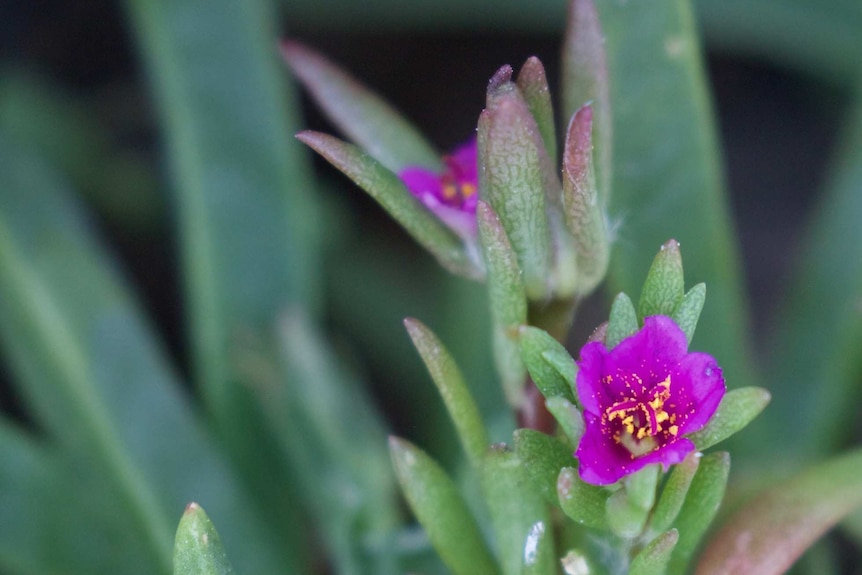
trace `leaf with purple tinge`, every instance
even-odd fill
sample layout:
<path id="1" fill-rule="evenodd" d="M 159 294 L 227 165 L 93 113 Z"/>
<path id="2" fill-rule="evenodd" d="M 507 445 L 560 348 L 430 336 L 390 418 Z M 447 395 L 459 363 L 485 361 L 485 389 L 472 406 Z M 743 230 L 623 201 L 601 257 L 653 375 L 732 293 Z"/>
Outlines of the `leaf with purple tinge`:
<path id="1" fill-rule="evenodd" d="M 443 266 L 452 272 L 474 278 L 482 277 L 477 263 L 471 261 L 460 239 L 440 220 L 412 196 L 398 176 L 356 146 L 325 134 L 309 131 L 297 135 L 298 139 L 315 150 L 375 199 L 421 245 L 436 257 Z"/>
<path id="2" fill-rule="evenodd" d="M 283 42 L 281 49 L 283 58 L 333 123 L 337 125 L 349 138 L 390 170 L 396 173 L 410 166 L 422 166 L 434 170 L 443 169 L 440 157 L 433 147 L 415 127 L 386 102 L 324 57 L 303 44 L 292 40 Z"/>
<path id="3" fill-rule="evenodd" d="M 821 463 L 781 484 L 769 487 L 765 492 L 758 495 L 728 520 L 712 539 L 700 559 L 696 575 L 730 575 L 738 573 L 756 573 L 760 575 L 777 575 L 784 572 L 822 535 L 845 516 L 862 504 L 862 448 Z"/>

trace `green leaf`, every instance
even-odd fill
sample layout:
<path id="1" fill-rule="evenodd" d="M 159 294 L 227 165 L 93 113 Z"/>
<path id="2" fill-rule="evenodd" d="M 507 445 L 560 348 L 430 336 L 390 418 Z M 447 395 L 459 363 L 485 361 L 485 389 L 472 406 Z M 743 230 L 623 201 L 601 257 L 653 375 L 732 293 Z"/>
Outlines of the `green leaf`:
<path id="1" fill-rule="evenodd" d="M 625 491 L 630 502 L 633 506 L 650 512 L 655 502 L 656 490 L 660 472 L 660 465 L 649 465 L 641 470 L 624 478 Z"/>
<path id="2" fill-rule="evenodd" d="M 713 575 L 738 573 L 740 565 L 745 565 L 745 571 L 762 575 L 776 575 L 786 572 L 803 552 L 839 520 L 862 504 L 862 450 L 858 449 L 818 464 L 787 481 L 769 487 L 733 515 L 713 537 L 701 557 L 697 571 L 699 575 Z"/>
<path id="3" fill-rule="evenodd" d="M 607 529 L 606 502 L 610 494 L 608 490 L 583 482 L 578 475 L 577 470 L 572 467 L 562 469 L 557 480 L 557 491 L 561 508 L 566 515 L 577 523 L 596 529 Z"/>
<path id="4" fill-rule="evenodd" d="M 631 2 L 597 0 L 596 4 L 603 29 L 608 60 L 611 107 L 614 111 L 613 192 L 609 208 L 612 216 L 626 216 L 619 234 L 632 240 L 615 244 L 608 281 L 613 292 L 637 293 L 657 245 L 671 237 L 679 241 L 686 253 L 686 271 L 689 278 L 710 285 L 710 305 L 704 309 L 703 321 L 710 329 L 701 331 L 699 346 L 722 358 L 726 379 L 742 386 L 755 384 L 739 261 L 724 192 L 718 145 L 705 78 L 696 25 L 689 1 Z M 642 316 L 650 311 L 641 309 Z"/>
<path id="5" fill-rule="evenodd" d="M 174 550 L 174 575 L 231 575 L 235 572 L 228 559 L 219 535 L 211 521 L 203 509 L 197 503 L 190 503 L 186 508 L 177 529 Z"/>
<path id="6" fill-rule="evenodd" d="M 593 109 L 588 105 L 578 110 L 571 120 L 568 127 L 563 158 L 563 208 L 567 227 L 574 241 L 578 287 L 578 293 L 585 294 L 592 292 L 605 277 L 609 260 L 609 240 L 606 227 L 604 210 L 599 198 L 593 166 L 592 125 Z"/>
<path id="7" fill-rule="evenodd" d="M 800 242 L 801 252 L 786 300 L 777 313 L 776 339 L 768 372 L 772 375 L 769 386 L 775 397 L 775 404 L 764 416 L 764 430 L 768 431 L 757 445 L 761 454 L 769 453 L 777 441 L 784 441 L 788 429 L 794 429 L 794 452 L 802 461 L 847 444 L 848 427 L 855 426 L 861 396 L 859 383 L 862 372 L 862 356 L 859 352 L 862 335 L 862 241 L 862 135 L 862 97 L 858 98 L 844 123 L 844 130 L 825 190 Z"/>
<path id="8" fill-rule="evenodd" d="M 679 464 L 673 467 L 662 489 L 661 494 L 653 511 L 649 526 L 652 533 L 662 533 L 670 528 L 681 510 L 689 490 L 692 481 L 699 467 L 701 456 L 698 452 L 692 452 Z"/>
<path id="9" fill-rule="evenodd" d="M 298 129 L 296 96 L 286 79 L 276 51 L 279 21 L 273 4 L 264 0 L 125 0 L 130 28 L 135 32 L 161 118 L 173 182 L 182 265 L 185 307 L 188 311 L 192 369 L 207 412 L 218 427 L 220 438 L 257 499 L 259 513 L 286 534 L 281 544 L 307 553 L 300 534 L 302 528 L 293 518 L 297 508 L 284 484 L 285 461 L 271 454 L 280 453 L 249 388 L 233 371 L 231 351 L 241 333 L 267 339 L 279 312 L 287 306 L 305 307 L 313 315 L 322 300 L 318 247 L 321 236 L 317 206 L 308 163 L 302 146 L 291 137 Z M 240 571 L 248 571 L 235 552 L 231 554 Z M 215 517 L 220 515 L 209 501 L 202 499 Z"/>
<path id="10" fill-rule="evenodd" d="M 554 557 L 553 540 L 553 532 L 544 522 L 540 521 L 530 527 L 524 547 L 522 568 L 519 575 L 554 575 L 558 572 L 557 563 Z"/>
<path id="11" fill-rule="evenodd" d="M 519 71 L 516 83 L 534 118 L 538 127 L 546 153 L 552 163 L 556 163 L 557 153 L 557 144 L 554 114 L 550 92 L 544 68 L 540 60 L 534 56 L 530 56 Z"/>
<path id="12" fill-rule="evenodd" d="M 629 570 L 629 575 L 664 575 L 668 564 L 679 537 L 677 530 L 673 529 L 662 534 L 655 538 L 643 549 L 636 555 L 631 564 Z"/>
<path id="13" fill-rule="evenodd" d="M 406 498 L 417 518 L 425 529 L 431 542 L 449 569 L 457 575 L 493 575 L 499 573 L 498 568 L 486 546 L 475 520 L 454 484 L 442 468 L 426 454 L 405 440 L 391 437 L 389 443 L 391 455 L 398 479 Z"/>
<path id="14" fill-rule="evenodd" d="M 764 410 L 771 400 L 771 395 L 767 390 L 756 387 L 747 387 L 729 391 L 723 398 L 716 412 L 703 429 L 688 436 L 695 444 L 698 450 L 706 450 L 731 436 L 745 427 Z"/>
<path id="15" fill-rule="evenodd" d="M 415 127 L 381 98 L 362 85 L 349 75 L 312 49 L 296 41 L 287 41 L 282 44 L 282 55 L 296 76 L 310 92 L 316 102 L 326 114 L 348 137 L 389 170 L 396 173 L 409 166 L 421 166 L 431 170 L 443 170 L 440 156 Z"/>
<path id="16" fill-rule="evenodd" d="M 545 404 L 549 412 L 554 416 L 567 438 L 573 446 L 577 445 L 584 432 L 585 425 L 583 416 L 576 406 L 561 396 L 557 396 L 546 399 Z"/>
<path id="17" fill-rule="evenodd" d="M 642 289 L 639 304 L 639 316 L 642 321 L 646 316 L 659 315 L 672 316 L 684 297 L 684 279 L 682 261 L 679 244 L 676 240 L 670 240 L 662 245 L 650 268 Z"/>
<path id="18" fill-rule="evenodd" d="M 591 104 L 595 116 L 592 138 L 597 158 L 595 169 L 600 199 L 599 204 L 604 209 L 611 194 L 612 182 L 612 132 L 611 97 L 608 85 L 609 81 L 608 60 L 605 50 L 605 40 L 599 21 L 599 17 L 593 0 L 571 0 L 569 3 L 567 25 L 563 48 L 562 90 L 564 119 L 572 118 L 584 105 Z"/>
<path id="19" fill-rule="evenodd" d="M 473 278 L 477 278 L 481 275 L 475 264 L 469 260 L 460 239 L 410 193 L 399 178 L 357 147 L 331 136 L 315 132 L 305 131 L 296 137 L 320 154 L 371 196 L 421 245 L 436 257 L 447 270 Z"/>
<path id="20" fill-rule="evenodd" d="M 489 84 L 486 108 L 480 115 L 478 129 L 478 154 L 480 185 L 483 195 L 501 221 L 518 259 L 528 297 L 534 300 L 542 300 L 548 295 L 551 264 L 551 234 L 545 211 L 545 165 L 548 161 L 542 145 L 535 120 L 515 84 L 511 82 L 511 68 L 503 67 L 492 79 Z"/>
<path id="21" fill-rule="evenodd" d="M 408 317 L 404 322 L 412 341 L 419 352 L 443 400 L 456 428 L 464 450 L 474 465 L 478 467 L 485 456 L 490 441 L 477 407 L 458 367 L 448 351 L 430 329 L 417 320 Z"/>
<path id="22" fill-rule="evenodd" d="M 520 575 L 527 555 L 527 549 L 530 548 L 531 561 L 538 572 L 552 573 L 555 565 L 553 538 L 536 539 L 535 530 L 551 529 L 550 514 L 545 502 L 525 469 L 525 463 L 516 454 L 501 447 L 491 449 L 486 456 L 482 472 L 482 490 L 490 514 L 492 527 L 496 538 L 498 553 L 503 575 Z M 541 543 L 537 548 L 532 549 L 533 544 Z"/>
<path id="23" fill-rule="evenodd" d="M 679 540 L 673 552 L 668 571 L 672 575 L 686 573 L 686 568 L 703 536 L 717 513 L 724 496 L 730 465 L 730 456 L 725 452 L 718 452 L 702 457 L 699 467 L 691 483 L 688 494 L 674 526 L 679 531 Z"/>
<path id="24" fill-rule="evenodd" d="M 649 469 L 649 474 L 639 477 L 631 476 L 626 482 L 626 489 L 621 489 L 610 495 L 606 502 L 606 510 L 608 526 L 615 535 L 624 539 L 634 539 L 642 533 L 651 508 L 644 506 L 644 496 L 650 483 L 654 494 L 656 473 L 654 469 Z M 635 477 L 634 484 L 635 488 L 632 493 L 628 490 L 629 481 L 631 477 Z"/>
<path id="25" fill-rule="evenodd" d="M 637 313 L 631 300 L 625 293 L 619 293 L 615 298 L 611 306 L 605 339 L 605 344 L 608 349 L 612 349 L 624 339 L 632 335 L 638 331 L 638 318 Z"/>
<path id="26" fill-rule="evenodd" d="M 173 511 L 185 505 L 190 491 L 221 515 L 233 517 L 229 532 L 232 538 L 252 538 L 234 553 L 237 563 L 250 570 L 267 570 L 278 564 L 293 566 L 297 560 L 282 538 L 278 549 L 246 496 L 182 394 L 176 376 L 111 260 L 94 238 L 87 217 L 71 199 L 59 178 L 44 163 L 0 136 L 0 335 L 11 372 L 16 375 L 16 387 L 38 425 L 72 457 L 87 462 L 93 473 L 101 474 L 112 493 L 112 504 L 123 512 L 123 526 L 135 533 L 149 553 L 145 563 L 153 573 L 170 571 Z"/>
<path id="27" fill-rule="evenodd" d="M 519 331 L 520 352 L 521 357 L 529 372 L 532 379 L 545 398 L 560 396 L 572 402 L 576 402 L 573 390 L 574 379 L 567 379 L 554 365 L 550 364 L 546 358 L 546 353 L 555 358 L 566 357 L 560 363 L 566 362 L 571 366 L 564 369 L 570 373 L 574 370 L 574 362 L 562 345 L 545 331 L 531 326 L 522 326 Z"/>
<path id="28" fill-rule="evenodd" d="M 368 541 L 388 536 L 399 521 L 399 512 L 395 494 L 395 481 L 386 447 L 385 426 L 363 386 L 343 367 L 344 361 L 330 350 L 321 334 L 300 310 L 289 310 L 280 317 L 278 335 L 281 365 L 268 364 L 270 354 L 249 344 L 238 359 L 239 371 L 248 373 L 244 378 L 256 391 L 263 412 L 267 417 L 290 464 L 290 477 L 315 522 L 334 568 L 343 573 L 380 572 L 386 567 L 366 564 L 375 559 L 368 556 Z"/>
<path id="29" fill-rule="evenodd" d="M 519 429 L 514 432 L 514 447 L 528 474 L 541 495 L 550 503 L 559 506 L 559 497 L 557 493 L 557 480 L 563 468 L 571 466 L 574 462 L 572 451 L 566 446 L 554 438 L 538 431 L 530 429 Z"/>
<path id="30" fill-rule="evenodd" d="M 698 321 L 705 302 L 706 292 L 706 285 L 703 283 L 699 283 L 689 290 L 685 295 L 677 308 L 673 313 L 672 318 L 686 335 L 687 342 L 689 346 L 693 338 Z"/>
<path id="31" fill-rule="evenodd" d="M 491 207 L 483 201 L 479 201 L 476 212 L 478 232 L 487 270 L 486 277 L 491 314 L 494 322 L 494 352 L 497 369 L 507 399 L 512 406 L 519 406 L 523 399 L 523 389 L 526 373 L 524 365 L 521 361 L 517 333 L 518 326 L 527 322 L 527 306 L 525 289 L 516 255 L 498 218 Z"/>

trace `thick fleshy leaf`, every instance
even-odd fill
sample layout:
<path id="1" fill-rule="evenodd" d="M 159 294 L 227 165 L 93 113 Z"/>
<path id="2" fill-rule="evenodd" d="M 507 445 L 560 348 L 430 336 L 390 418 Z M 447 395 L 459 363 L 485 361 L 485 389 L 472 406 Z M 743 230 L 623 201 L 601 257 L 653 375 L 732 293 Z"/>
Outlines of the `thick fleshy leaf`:
<path id="1" fill-rule="evenodd" d="M 679 244 L 676 240 L 671 239 L 664 243 L 655 257 L 644 282 L 639 302 L 639 316 L 641 320 L 647 316 L 658 315 L 672 316 L 684 297 L 684 277 L 682 261 Z"/>
<path id="2" fill-rule="evenodd" d="M 696 574 L 701 575 L 729 575 L 743 572 L 761 575 L 776 575 L 786 572 L 800 555 L 825 532 L 844 516 L 862 505 L 862 450 L 857 449 L 846 454 L 815 465 L 810 469 L 783 483 L 771 486 L 734 514 L 713 537 L 701 557 Z"/>
<path id="3" fill-rule="evenodd" d="M 698 452 L 692 452 L 679 464 L 673 467 L 664 485 L 651 517 L 649 527 L 652 532 L 658 534 L 670 529 L 679 513 L 687 496 L 691 483 L 699 467 L 701 456 Z"/>
<path id="4" fill-rule="evenodd" d="M 278 444 L 288 463 L 289 476 L 314 523 L 333 569 L 345 573 L 371 571 L 384 575 L 395 572 L 371 552 L 367 541 L 388 537 L 399 521 L 399 510 L 395 495 L 395 481 L 386 447 L 386 426 L 362 384 L 344 366 L 344 361 L 329 349 L 324 338 L 301 310 L 291 309 L 280 315 L 277 332 L 278 362 L 273 364 L 266 342 L 237 345 L 236 360 L 237 372 L 254 391 L 263 412 L 275 433 Z M 356 525 L 362 525 L 362 536 L 357 536 Z"/>
<path id="5" fill-rule="evenodd" d="M 522 569 L 519 575 L 554 575 L 558 573 L 556 562 L 553 556 L 553 531 L 546 523 L 539 521 L 530 527 L 524 547 Z M 551 556 L 550 561 L 547 556 Z"/>
<path id="6" fill-rule="evenodd" d="M 178 526 L 176 534 L 173 559 L 174 565 L 174 575 L 233 575 L 235 572 L 222 545 L 220 537 L 213 524 L 203 509 L 196 503 L 190 503 L 186 508 Z"/>
<path id="7" fill-rule="evenodd" d="M 491 314 L 494 324 L 494 344 L 495 360 L 503 389 L 509 404 L 515 407 L 521 405 L 526 371 L 521 359 L 518 340 L 518 326 L 527 322 L 527 308 L 526 293 L 517 259 L 504 229 L 498 217 L 487 203 L 479 201 L 476 214 L 479 236 L 483 251 L 486 268 L 486 277 Z"/>
<path id="8" fill-rule="evenodd" d="M 688 436 L 695 444 L 698 450 L 705 450 L 726 439 L 746 426 L 765 409 L 771 399 L 771 395 L 767 390 L 756 387 L 747 387 L 729 391 L 722 399 L 718 409 L 703 429 Z"/>
<path id="9" fill-rule="evenodd" d="M 0 137 L 0 337 L 16 387 L 37 424 L 72 457 L 88 462 L 89 472 L 101 474 L 112 492 L 113 504 L 124 513 L 124 525 L 138 536 L 149 554 L 143 561 L 154 572 L 169 572 L 174 526 L 170 517 L 194 495 L 222 515 L 234 518 L 227 530 L 235 540 L 250 538 L 233 552 L 236 562 L 249 570 L 268 570 L 279 564 L 295 567 L 297 559 L 287 544 L 276 547 L 252 504 L 180 391 L 180 383 L 110 259 L 93 235 L 87 217 L 74 202 L 55 173 L 23 148 Z"/>
<path id="10" fill-rule="evenodd" d="M 680 575 L 686 572 L 688 564 L 699 544 L 701 539 L 717 513 L 724 495 L 730 468 L 730 456 L 725 452 L 718 452 L 702 457 L 699 467 L 690 485 L 688 494 L 674 526 L 679 532 L 679 540 L 673 552 L 668 568 L 669 575 Z"/>
<path id="11" fill-rule="evenodd" d="M 525 553 L 531 534 L 539 523 L 549 530 L 552 524 L 549 510 L 539 491 L 527 473 L 524 462 L 517 455 L 503 447 L 496 447 L 487 452 L 482 471 L 482 490 L 491 518 L 491 523 L 495 536 L 503 575 L 520 575 L 524 566 Z M 555 555 L 553 538 L 547 537 L 535 541 L 543 543 L 531 552 L 531 562 L 539 564 L 533 567 L 539 572 L 552 573 L 555 565 Z"/>
<path id="12" fill-rule="evenodd" d="M 470 261 L 459 238 L 417 200 L 411 194 L 398 177 L 356 146 L 324 134 L 307 131 L 299 134 L 297 138 L 315 150 L 352 180 L 378 202 L 417 242 L 434 255 L 443 266 L 453 272 L 476 278 L 481 275 L 475 263 Z"/>
<path id="13" fill-rule="evenodd" d="M 574 376 L 576 372 L 575 362 L 559 342 L 543 330 L 530 326 L 522 326 L 519 330 L 520 355 L 529 372 L 532 379 L 545 398 L 560 396 L 575 404 L 574 387 L 574 378 L 568 379 L 553 365 L 548 362 L 546 355 L 566 361 L 562 358 L 568 358 L 568 363 L 571 367 L 566 370 Z"/>
<path id="14" fill-rule="evenodd" d="M 536 121 L 547 154 L 552 164 L 556 163 L 557 153 L 557 144 L 553 106 L 544 67 L 537 57 L 533 56 L 527 59 L 518 74 L 516 83 Z"/>
<path id="15" fill-rule="evenodd" d="M 655 538 L 643 549 L 636 555 L 631 564 L 629 570 L 629 575 L 664 575 L 672 553 L 679 538 L 679 533 L 674 529 L 662 534 Z"/>
<path id="16" fill-rule="evenodd" d="M 562 83 L 564 120 L 571 118 L 585 105 L 590 103 L 595 117 L 592 138 L 596 152 L 596 177 L 600 194 L 600 206 L 605 208 L 611 191 L 612 179 L 612 120 L 610 110 L 610 94 L 608 84 L 609 73 L 605 48 L 605 41 L 594 0 L 571 0 L 569 4 L 567 26 L 563 49 L 563 68 Z"/>
<path id="17" fill-rule="evenodd" d="M 327 115 L 350 139 L 392 172 L 397 173 L 405 168 L 416 166 L 438 171 L 442 169 L 440 156 L 415 127 L 382 99 L 317 52 L 296 41 L 287 41 L 282 44 L 282 55 L 296 76 L 311 93 L 314 99 Z"/>
<path id="18" fill-rule="evenodd" d="M 574 241 L 574 247 L 576 254 L 578 292 L 584 294 L 591 292 L 603 279 L 607 270 L 610 249 L 603 208 L 599 198 L 593 166 L 592 124 L 593 110 L 591 106 L 585 105 L 576 112 L 568 126 L 563 157 L 563 208 L 567 227 Z"/>
<path id="19" fill-rule="evenodd" d="M 610 491 L 600 487 L 583 482 L 580 478 L 576 469 L 572 467 L 562 469 L 557 480 L 557 492 L 561 508 L 566 515 L 577 523 L 596 529 L 607 529 L 608 525 L 605 507 Z"/>
<path id="20" fill-rule="evenodd" d="M 794 429 L 794 454 L 805 460 L 846 444 L 848 428 L 856 425 L 861 394 L 862 356 L 859 352 L 862 339 L 862 228 L 859 224 L 862 220 L 862 97 L 848 113 L 828 184 L 812 217 L 805 236 L 800 240 L 801 254 L 786 302 L 776 316 L 776 339 L 768 372 L 771 376 L 770 387 L 775 396 L 773 408 L 764 413 L 765 433 L 758 443 L 758 453 L 769 453 L 776 441 L 782 441 L 787 429 Z"/>
<path id="21" fill-rule="evenodd" d="M 605 339 L 605 344 L 608 349 L 612 349 L 624 339 L 634 334 L 639 329 L 637 312 L 630 298 L 624 293 L 619 293 L 615 298 L 611 306 Z"/>
<path id="22" fill-rule="evenodd" d="M 487 450 L 490 441 L 477 407 L 460 371 L 452 356 L 430 329 L 416 319 L 408 318 L 404 322 L 415 347 L 419 352 L 443 400 L 456 428 L 464 450 L 474 465 L 479 466 Z"/>
<path id="23" fill-rule="evenodd" d="M 480 191 L 499 218 L 517 255 L 528 298 L 542 301 L 548 294 L 549 272 L 551 268 L 551 235 L 546 214 L 545 181 L 544 164 L 548 162 L 540 138 L 536 122 L 516 85 L 511 82 L 511 68 L 503 67 L 489 82 L 486 108 L 479 117 L 478 136 Z"/>
<path id="24" fill-rule="evenodd" d="M 572 453 L 569 448 L 556 439 L 538 431 L 529 429 L 518 429 L 514 435 L 514 445 L 516 453 L 524 465 L 528 475 L 540 493 L 550 503 L 559 506 L 559 497 L 557 493 L 557 480 L 563 468 L 571 466 L 573 462 Z"/>
<path id="25" fill-rule="evenodd" d="M 475 520 L 453 482 L 442 468 L 426 454 L 405 440 L 391 437 L 389 443 L 391 456 L 401 487 L 410 506 L 440 556 L 452 572 L 458 575 L 495 575 L 499 573 L 498 567 L 487 548 Z"/>
<path id="26" fill-rule="evenodd" d="M 613 193 L 609 208 L 612 217 L 625 216 L 619 235 L 626 240 L 615 243 L 608 281 L 614 292 L 637 293 L 654 252 L 652 248 L 672 236 L 685 249 L 687 277 L 710 286 L 710 305 L 705 307 L 703 319 L 710 329 L 701 331 L 699 346 L 721 358 L 727 380 L 741 386 L 755 384 L 742 284 L 736 247 L 725 198 L 715 130 L 705 79 L 696 25 L 690 1 L 649 3 L 596 0 L 610 71 L 609 85 L 615 137 L 613 143 Z"/>
<path id="27" fill-rule="evenodd" d="M 297 508 L 283 482 L 284 464 L 272 437 L 249 389 L 233 371 L 231 351 L 240 333 L 266 339 L 281 309 L 291 305 L 304 306 L 313 314 L 321 301 L 318 247 L 322 235 L 310 167 L 302 147 L 291 137 L 298 129 L 296 96 L 278 59 L 276 6 L 262 0 L 125 0 L 130 29 L 136 33 L 137 44 L 150 77 L 168 151 L 183 276 L 184 304 L 189 320 L 189 352 L 197 387 L 227 449 L 257 498 L 259 513 L 279 530 L 293 534 L 282 540 L 284 548 L 295 546 L 297 552 L 308 553 L 301 539 L 301 526 L 292 518 Z M 207 499 L 197 497 L 216 518 L 222 516 Z M 247 571 L 238 553 L 230 553 L 239 571 Z M 229 550 L 235 543 L 224 530 L 234 528 L 232 524 L 221 527 Z"/>
<path id="28" fill-rule="evenodd" d="M 608 527 L 615 536 L 625 539 L 634 539 L 642 532 L 648 516 L 648 511 L 632 504 L 624 490 L 619 490 L 610 495 L 606 502 L 606 511 Z"/>
<path id="29" fill-rule="evenodd" d="M 547 409 L 554 417 L 560 426 L 561 429 L 573 447 L 577 445 L 584 432 L 585 424 L 583 416 L 576 406 L 561 396 L 555 396 L 546 400 L 545 404 Z"/>
<path id="30" fill-rule="evenodd" d="M 686 335 L 687 342 L 690 344 L 693 338 L 698 321 L 705 302 L 706 292 L 706 285 L 703 283 L 699 283 L 689 290 L 685 295 L 674 312 L 672 317 Z"/>

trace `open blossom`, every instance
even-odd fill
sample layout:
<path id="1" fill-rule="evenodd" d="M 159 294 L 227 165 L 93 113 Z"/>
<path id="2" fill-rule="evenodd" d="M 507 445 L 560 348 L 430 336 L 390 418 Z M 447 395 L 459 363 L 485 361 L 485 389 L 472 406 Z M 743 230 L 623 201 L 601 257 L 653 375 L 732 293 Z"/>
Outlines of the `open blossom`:
<path id="1" fill-rule="evenodd" d="M 664 467 L 681 462 L 696 446 L 685 436 L 703 428 L 715 412 L 725 392 L 725 385 L 721 370 L 712 356 L 704 353 L 688 353 L 685 334 L 670 317 L 652 316 L 645 319 L 643 328 L 608 351 L 602 342 L 589 342 L 581 351 L 576 385 L 579 397 L 583 405 L 586 429 L 575 454 L 579 461 L 579 474 L 585 482 L 600 485 L 610 484 L 651 464 L 662 463 Z"/>
<path id="2" fill-rule="evenodd" d="M 444 156 L 443 160 L 445 167 L 443 171 L 439 172 L 416 166 L 409 167 L 401 171 L 398 175 L 413 195 L 418 199 L 442 221 L 460 236 L 466 239 L 474 238 L 476 234 L 476 208 L 478 200 L 477 151 L 476 138 L 473 139 L 457 148 L 451 155 Z"/>

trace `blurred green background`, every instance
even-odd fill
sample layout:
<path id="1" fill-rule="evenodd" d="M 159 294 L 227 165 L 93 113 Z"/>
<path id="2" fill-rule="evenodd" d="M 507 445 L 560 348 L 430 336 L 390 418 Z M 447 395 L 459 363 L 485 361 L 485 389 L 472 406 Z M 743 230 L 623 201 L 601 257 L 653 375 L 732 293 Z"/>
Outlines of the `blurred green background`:
<path id="1" fill-rule="evenodd" d="M 5 476 L 0 481 L 0 570 L 19 573 L 75 572 L 98 559 L 91 572 L 115 569 L 136 573 L 133 556 L 164 556 L 163 526 L 180 517 L 182 499 L 201 498 L 184 480 L 208 474 L 205 502 L 231 553 L 245 546 L 243 565 L 328 565 L 345 573 L 356 533 L 386 533 L 394 519 L 347 513 L 341 493 L 333 505 L 346 515 L 333 534 L 306 533 L 306 526 L 332 515 L 332 507 L 306 503 L 328 465 L 320 453 L 355 453 L 351 482 L 378 486 L 383 501 L 391 479 L 362 472 L 361 454 L 380 459 L 385 431 L 410 438 L 451 469 L 461 465 L 457 442 L 438 397 L 400 324 L 405 316 L 419 317 L 442 337 L 466 373 L 496 441 L 508 440 L 512 425 L 493 375 L 483 288 L 447 275 L 370 200 L 291 138 L 302 127 L 335 132 L 276 62 L 276 37 L 290 35 L 317 48 L 387 98 L 445 151 L 469 137 L 484 103 L 486 81 L 501 64 L 519 65 L 530 55 L 540 56 L 557 93 L 565 2 L 508 0 L 251 2 L 41 1 L 0 4 L 0 268 L 0 391 Z M 693 6 L 702 35 L 728 190 L 747 308 L 722 319 L 741 324 L 753 364 L 738 372 L 771 390 L 775 399 L 765 415 L 732 444 L 741 475 L 758 484 L 757 461 L 770 460 L 779 474 L 858 443 L 862 432 L 856 412 L 862 384 L 862 18 L 858 0 L 701 0 Z M 608 291 L 582 304 L 568 348 L 573 352 L 607 313 L 607 294 L 639 283 L 655 250 L 685 215 L 661 210 L 646 234 L 637 233 L 647 217 L 636 203 L 612 206 L 618 255 L 641 266 L 615 270 Z M 312 382 L 325 366 L 362 398 L 316 421 L 313 403 L 273 391 L 272 356 L 284 357 L 289 380 Z M 862 521 L 854 521 L 830 540 L 811 573 L 856 573 Z M 384 416 L 350 436 L 354 405 L 377 405 Z M 255 494 L 279 494 L 243 516 L 228 502 L 221 513 L 210 501 L 255 499 Z M 285 545 L 267 542 L 262 525 L 279 526 Z M 102 527 L 68 543 L 67 535 L 76 524 Z M 172 504 L 129 518 L 166 492 Z M 709 349 L 722 362 L 747 362 L 728 349 Z M 324 340 L 322 357 L 297 345 Z M 268 330 L 287 309 L 280 326 L 290 345 Z M 107 468 L 126 478 L 116 483 L 96 477 Z M 132 542 L 129 533 L 152 533 L 150 543 Z M 140 526 L 126 531 L 107 528 L 127 520 Z M 186 437 L 176 449 L 161 451 L 179 433 Z M 652 109 L 624 111 L 627 119 L 650 114 Z M 693 347 L 713 341 L 700 331 Z M 711 281 L 689 273 L 688 284 Z M 34 516 L 57 507 L 57 516 Z"/>

